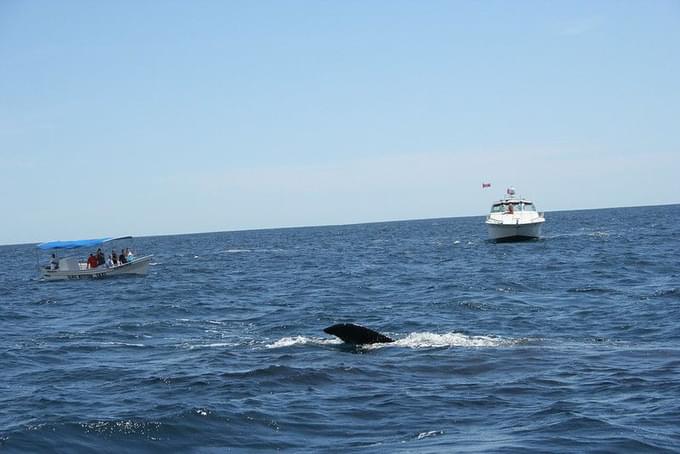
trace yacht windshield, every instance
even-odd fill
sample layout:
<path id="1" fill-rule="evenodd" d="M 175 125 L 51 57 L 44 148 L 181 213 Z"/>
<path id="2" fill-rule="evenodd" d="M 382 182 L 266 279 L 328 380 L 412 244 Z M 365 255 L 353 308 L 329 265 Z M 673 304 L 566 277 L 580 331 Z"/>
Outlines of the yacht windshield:
<path id="1" fill-rule="evenodd" d="M 527 211 L 536 211 L 536 209 L 533 203 L 527 203 L 525 204 L 524 205 L 524 210 Z"/>

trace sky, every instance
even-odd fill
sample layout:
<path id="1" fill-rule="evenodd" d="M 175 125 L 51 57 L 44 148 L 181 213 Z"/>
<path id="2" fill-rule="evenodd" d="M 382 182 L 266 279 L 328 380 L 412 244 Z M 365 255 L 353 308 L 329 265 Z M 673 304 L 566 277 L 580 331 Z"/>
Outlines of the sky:
<path id="1" fill-rule="evenodd" d="M 0 245 L 123 235 L 154 235 L 482 215 L 509 185 L 547 211 L 680 203 L 680 1 L 423 1 L 409 0 L 169 1 L 2 0 L 0 10 Z"/>

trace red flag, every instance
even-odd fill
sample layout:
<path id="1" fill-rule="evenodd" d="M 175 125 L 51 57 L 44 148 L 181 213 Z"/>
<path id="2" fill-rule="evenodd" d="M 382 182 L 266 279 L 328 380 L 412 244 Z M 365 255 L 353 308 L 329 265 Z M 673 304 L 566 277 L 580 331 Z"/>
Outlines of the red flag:
<path id="1" fill-rule="evenodd" d="M 489 188 L 491 187 L 491 183 L 482 183 L 482 188 Z"/>

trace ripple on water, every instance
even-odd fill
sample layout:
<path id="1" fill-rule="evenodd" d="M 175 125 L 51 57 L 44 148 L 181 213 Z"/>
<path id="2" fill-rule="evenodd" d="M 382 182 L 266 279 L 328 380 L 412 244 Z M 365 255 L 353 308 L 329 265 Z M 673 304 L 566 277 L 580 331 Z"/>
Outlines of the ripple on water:
<path id="1" fill-rule="evenodd" d="M 323 227 L 138 238 L 135 249 L 154 253 L 154 264 L 145 278 L 49 283 L 35 281 L 34 245 L 0 246 L 0 334 L 6 349 L 0 353 L 0 450 L 4 452 L 265 451 L 283 450 L 317 452 L 353 450 L 375 452 L 530 451 L 677 452 L 680 386 L 678 382 L 678 271 L 680 242 L 667 240 L 680 234 L 680 206 L 548 213 L 543 241 L 500 245 L 486 242 L 482 217 Z M 323 333 L 323 328 L 337 322 L 359 323 L 384 331 L 397 342 L 356 348 Z"/>

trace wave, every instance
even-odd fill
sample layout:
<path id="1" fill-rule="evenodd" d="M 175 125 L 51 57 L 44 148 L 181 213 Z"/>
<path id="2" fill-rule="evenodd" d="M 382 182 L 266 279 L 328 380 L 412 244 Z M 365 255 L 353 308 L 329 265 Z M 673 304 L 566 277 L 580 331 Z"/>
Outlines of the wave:
<path id="1" fill-rule="evenodd" d="M 285 252 L 285 249 L 279 248 L 264 248 L 260 249 L 238 248 L 232 248 L 222 251 L 227 254 L 240 253 L 266 253 L 281 252 Z"/>
<path id="2" fill-rule="evenodd" d="M 658 297 L 679 296 L 680 296 L 680 288 L 672 288 L 668 289 L 660 289 L 654 292 L 652 296 L 653 297 L 657 298 Z"/>
<path id="3" fill-rule="evenodd" d="M 515 339 L 511 339 L 493 336 L 471 336 L 454 332 L 442 334 L 427 332 L 421 333 L 411 333 L 405 338 L 397 340 L 393 345 L 412 348 L 458 347 L 500 347 L 516 345 L 519 341 Z"/>
<path id="4" fill-rule="evenodd" d="M 516 339 L 493 336 L 472 336 L 454 332 L 442 334 L 427 332 L 416 332 L 408 335 L 391 343 L 379 343 L 361 346 L 361 348 L 368 349 L 389 348 L 398 347 L 415 349 L 428 348 L 457 347 L 468 347 L 472 348 L 487 347 L 508 347 L 528 343 L 530 339 Z M 342 340 L 334 338 L 324 338 L 300 336 L 285 337 L 265 346 L 266 348 L 271 349 L 310 345 L 326 346 L 331 345 L 344 345 Z"/>
<path id="5" fill-rule="evenodd" d="M 444 431 L 440 430 L 435 430 L 433 431 L 422 432 L 417 435 L 416 439 L 419 440 L 436 436 L 444 435 Z"/>
<path id="6" fill-rule="evenodd" d="M 616 293 L 620 292 L 618 290 L 604 287 L 585 286 L 583 287 L 571 288 L 567 289 L 567 292 L 574 293 L 586 293 L 601 294 Z"/>
<path id="7" fill-rule="evenodd" d="M 229 347 L 236 347 L 240 345 L 239 343 L 229 342 L 213 342 L 215 343 L 198 344 L 194 344 L 184 343 L 180 345 L 181 347 L 189 350 L 202 349 L 216 348 Z"/>
<path id="8" fill-rule="evenodd" d="M 343 344 L 342 340 L 334 338 L 320 338 L 301 336 L 294 336 L 292 337 L 285 337 L 265 346 L 265 347 L 269 349 L 282 348 L 300 345 L 326 345 Z"/>
<path id="9" fill-rule="evenodd" d="M 146 345 L 145 344 L 137 343 L 115 342 L 117 341 L 106 341 L 108 342 L 103 342 L 99 345 L 103 347 L 106 346 L 120 347 L 118 346 L 127 347 L 146 347 Z"/>

